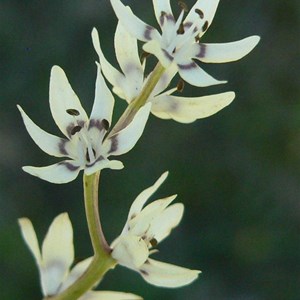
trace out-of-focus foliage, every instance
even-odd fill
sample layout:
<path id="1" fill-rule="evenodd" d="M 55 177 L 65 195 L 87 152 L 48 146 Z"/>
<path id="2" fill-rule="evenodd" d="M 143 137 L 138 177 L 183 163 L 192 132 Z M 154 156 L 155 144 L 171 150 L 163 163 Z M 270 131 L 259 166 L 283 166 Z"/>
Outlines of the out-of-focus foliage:
<path id="1" fill-rule="evenodd" d="M 299 27 L 300 4 L 298 0 L 281 1 L 277 0 L 221 0 L 214 22 L 205 36 L 206 42 L 223 42 L 236 40 L 256 33 L 263 38 L 257 48 L 243 60 L 225 65 L 208 65 L 204 68 L 217 78 L 230 80 L 228 84 L 202 89 L 185 86 L 184 94 L 197 95 L 233 90 L 238 94 L 233 104 L 213 117 L 187 125 L 161 120 L 151 117 L 142 138 L 134 149 L 124 157 L 125 169 L 121 171 L 102 171 L 100 201 L 104 229 L 110 241 L 119 233 L 125 221 L 128 207 L 138 193 L 153 182 L 165 169 L 171 172 L 166 184 L 158 193 L 163 196 L 178 192 L 180 201 L 185 203 L 186 209 L 183 221 L 168 240 L 160 245 L 161 252 L 156 255 L 161 260 L 203 270 L 200 279 L 192 285 L 178 290 L 172 290 L 150 287 L 136 274 L 120 267 L 109 273 L 102 283 L 101 288 L 134 292 L 148 299 L 186 299 L 295 300 L 299 298 L 300 273 L 300 158 Z M 111 61 L 115 60 L 113 52 L 113 34 L 117 22 L 108 0 L 38 1 L 1 0 L 0 5 L 0 135 L 1 145 L 0 168 L 0 202 L 1 207 L 0 230 L 0 261 L 2 272 L 0 283 L 1 299 L 41 299 L 37 270 L 28 250 L 22 240 L 16 221 L 18 217 L 28 216 L 37 228 L 38 236 L 42 236 L 52 219 L 61 212 L 68 211 L 74 226 L 76 253 L 80 259 L 92 254 L 84 214 L 81 179 L 66 185 L 54 185 L 25 174 L 20 169 L 22 165 L 46 165 L 55 161 L 37 148 L 26 132 L 15 105 L 20 103 L 38 125 L 50 132 L 59 133 L 50 116 L 48 101 L 48 85 L 51 65 L 57 64 L 63 67 L 85 107 L 91 109 L 94 94 L 95 64 L 97 57 L 92 47 L 90 32 L 95 25 L 99 31 L 104 51 Z M 155 25 L 150 1 L 125 1 L 143 19 Z M 125 108 L 124 102 L 117 100 L 115 120 Z M 187 1 L 188 6 L 192 7 L 193 1 Z"/>

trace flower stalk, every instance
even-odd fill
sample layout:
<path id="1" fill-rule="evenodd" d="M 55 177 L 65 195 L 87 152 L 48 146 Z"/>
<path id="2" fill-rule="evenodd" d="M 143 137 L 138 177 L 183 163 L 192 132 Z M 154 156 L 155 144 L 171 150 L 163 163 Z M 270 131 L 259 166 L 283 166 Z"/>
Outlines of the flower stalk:
<path id="1" fill-rule="evenodd" d="M 110 256 L 111 250 L 104 236 L 100 220 L 98 204 L 98 188 L 100 175 L 100 171 L 90 175 L 84 175 L 83 181 L 84 183 L 84 194 L 86 215 L 88 226 L 90 236 L 94 252 L 94 257 L 89 267 L 84 274 L 67 289 L 61 293 L 52 297 L 47 297 L 43 300 L 72 300 L 77 299 L 96 285 L 108 270 L 112 268 L 116 265 L 116 261 Z"/>

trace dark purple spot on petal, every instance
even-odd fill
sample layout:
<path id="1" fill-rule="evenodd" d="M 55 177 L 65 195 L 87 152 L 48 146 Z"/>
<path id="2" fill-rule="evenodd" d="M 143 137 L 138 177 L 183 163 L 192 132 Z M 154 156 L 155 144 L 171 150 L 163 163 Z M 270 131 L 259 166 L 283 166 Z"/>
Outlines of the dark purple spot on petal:
<path id="1" fill-rule="evenodd" d="M 75 116 L 79 116 L 80 114 L 78 110 L 74 109 L 67 109 L 66 112 L 70 115 Z"/>
<path id="2" fill-rule="evenodd" d="M 68 151 L 67 153 L 65 146 L 67 142 L 67 140 L 61 139 L 61 140 L 58 146 L 59 148 L 59 152 L 63 155 L 68 155 Z"/>
<path id="3" fill-rule="evenodd" d="M 196 55 L 197 58 L 201 58 L 205 57 L 206 53 L 206 50 L 207 48 L 205 44 L 199 44 L 200 48 L 199 46 L 199 51 Z"/>
<path id="4" fill-rule="evenodd" d="M 108 154 L 115 152 L 118 148 L 118 138 L 117 140 L 118 135 L 114 135 L 111 139 L 111 146 L 109 152 L 108 150 Z"/>
<path id="5" fill-rule="evenodd" d="M 154 29 L 154 28 L 148 25 L 147 24 L 146 29 L 144 33 L 144 36 L 146 40 L 151 40 L 151 34 Z"/>
<path id="6" fill-rule="evenodd" d="M 197 68 L 197 64 L 194 62 L 192 62 L 188 64 L 178 64 L 178 67 L 182 70 L 190 70 L 194 68 Z"/>
<path id="7" fill-rule="evenodd" d="M 89 129 L 88 127 L 89 131 L 91 128 L 96 128 L 100 131 L 104 130 L 103 129 L 107 131 L 109 128 L 109 123 L 106 119 L 100 120 L 91 119 L 89 125 Z"/>
<path id="8" fill-rule="evenodd" d="M 82 129 L 82 127 L 77 125 L 78 126 L 74 126 L 71 130 L 70 134 L 73 135 L 74 135 Z"/>
<path id="9" fill-rule="evenodd" d="M 173 61 L 173 59 L 174 59 L 172 55 L 164 49 L 162 49 L 163 52 L 167 59 L 170 59 L 168 60 Z"/>
<path id="10" fill-rule="evenodd" d="M 78 170 L 80 168 L 77 166 L 75 166 L 69 162 L 60 162 L 59 165 L 61 165 L 65 166 L 68 170 L 73 172 Z"/>
<path id="11" fill-rule="evenodd" d="M 206 21 L 202 27 L 202 31 L 205 32 L 207 29 L 209 25 L 208 21 Z"/>

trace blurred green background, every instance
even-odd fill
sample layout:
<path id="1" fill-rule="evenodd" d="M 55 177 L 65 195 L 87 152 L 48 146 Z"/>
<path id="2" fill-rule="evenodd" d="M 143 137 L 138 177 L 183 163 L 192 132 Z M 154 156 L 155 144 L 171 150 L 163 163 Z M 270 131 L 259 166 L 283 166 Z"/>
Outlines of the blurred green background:
<path id="1" fill-rule="evenodd" d="M 237 96 L 231 105 L 216 115 L 189 125 L 182 125 L 172 121 L 164 121 L 151 116 L 143 136 L 134 149 L 121 158 L 126 168 L 121 171 L 102 171 L 101 190 L 101 211 L 104 229 L 110 242 L 118 235 L 123 227 L 130 204 L 139 192 L 153 183 L 163 171 L 170 170 L 169 178 L 156 195 L 158 197 L 178 193 L 178 200 L 184 203 L 186 208 L 183 222 L 159 248 L 157 259 L 204 271 L 199 279 L 191 285 L 180 289 L 164 289 L 147 285 L 138 274 L 121 267 L 109 273 L 99 288 L 134 292 L 148 299 L 233 300 L 299 300 L 300 272 L 300 155 L 299 30 L 300 0 L 281 1 L 277 0 L 221 0 L 213 23 L 203 40 L 207 42 L 224 42 L 236 40 L 254 34 L 260 35 L 262 40 L 252 53 L 242 60 L 234 63 L 221 65 L 204 65 L 205 69 L 218 79 L 227 79 L 229 84 L 199 89 L 186 85 L 184 95 L 202 95 L 234 90 Z M 92 106 L 96 68 L 94 62 L 97 58 L 91 42 L 90 32 L 94 26 L 99 30 L 103 49 L 110 61 L 114 63 L 113 36 L 117 20 L 108 0 L 38 0 L 0 0 L 0 137 L 1 145 L 0 168 L 0 238 L 1 272 L 0 289 L 1 299 L 16 300 L 41 299 L 37 270 L 31 255 L 22 240 L 16 218 L 27 216 L 32 220 L 41 241 L 53 218 L 61 212 L 68 211 L 74 227 L 76 256 L 79 260 L 92 254 L 83 208 L 81 176 L 70 184 L 56 185 L 40 180 L 21 171 L 23 165 L 46 165 L 58 161 L 39 150 L 27 133 L 15 105 L 20 104 L 36 123 L 49 132 L 60 135 L 52 119 L 48 104 L 48 90 L 50 69 L 55 63 L 64 68 L 74 89 L 89 113 Z M 156 26 L 151 1 L 126 0 L 139 17 Z M 115 108 L 115 120 L 126 107 L 124 101 L 117 100 Z M 177 1 L 173 1 L 175 15 L 179 13 Z M 190 8 L 194 1 L 186 1 Z"/>

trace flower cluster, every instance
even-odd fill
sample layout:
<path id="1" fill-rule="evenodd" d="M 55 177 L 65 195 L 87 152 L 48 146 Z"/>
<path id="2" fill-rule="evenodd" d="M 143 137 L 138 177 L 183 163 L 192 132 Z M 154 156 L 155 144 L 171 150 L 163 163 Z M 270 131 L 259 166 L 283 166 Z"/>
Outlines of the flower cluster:
<path id="1" fill-rule="evenodd" d="M 23 217 L 19 222 L 24 240 L 34 257 L 39 270 L 44 299 L 53 300 L 75 299 L 84 300 L 130 300 L 142 298 L 133 294 L 108 291 L 97 291 L 93 290 L 108 270 L 119 264 L 137 272 L 149 283 L 158 286 L 174 288 L 189 284 L 198 278 L 200 271 L 185 268 L 155 260 L 149 257 L 157 252 L 156 248 L 181 221 L 184 209 L 183 203 L 172 204 L 176 195 L 146 203 L 167 177 L 168 173 L 164 173 L 153 185 L 141 192 L 131 205 L 125 225 L 121 233 L 109 246 L 102 230 L 98 207 L 98 187 L 100 171 L 106 168 L 118 170 L 123 168 L 122 161 L 110 159 L 110 157 L 125 154 L 133 148 L 142 135 L 150 113 L 161 119 L 171 119 L 181 123 L 190 123 L 202 118 L 209 117 L 229 105 L 235 97 L 235 93 L 231 91 L 205 96 L 191 97 L 179 96 L 175 93 L 183 90 L 184 81 L 199 88 L 227 82 L 217 80 L 205 72 L 200 63 L 219 63 L 235 61 L 247 55 L 259 42 L 259 36 L 251 36 L 238 41 L 220 44 L 212 44 L 202 43 L 202 37 L 212 23 L 219 0 L 198 0 L 189 11 L 181 1 L 181 12 L 175 19 L 169 0 L 153 0 L 154 13 L 160 27 L 160 31 L 142 21 L 126 6 L 119 0 L 109 0 L 119 20 L 115 34 L 115 52 L 121 71 L 110 64 L 103 53 L 98 32 L 94 27 L 92 31 L 92 42 L 98 57 L 94 104 L 89 118 L 72 88 L 62 68 L 53 65 L 51 72 L 49 94 L 50 109 L 55 122 L 65 138 L 55 136 L 43 130 L 33 122 L 18 104 L 18 107 L 27 131 L 38 147 L 49 155 L 65 159 L 50 166 L 40 167 L 24 166 L 23 171 L 47 181 L 58 184 L 71 182 L 84 170 L 84 198 L 87 221 L 94 254 L 71 268 L 74 260 L 73 229 L 67 213 L 61 214 L 54 219 L 40 249 L 34 229 L 29 219 Z M 111 84 L 113 93 L 129 104 L 120 119 L 113 124 L 114 97 L 107 85 L 104 78 Z M 144 43 L 142 47 L 144 51 L 155 56 L 158 60 L 156 67 L 146 76 L 145 71 L 146 59 L 141 60 L 138 45 L 138 40 Z M 176 87 L 169 87 L 178 73 L 181 78 Z"/>

